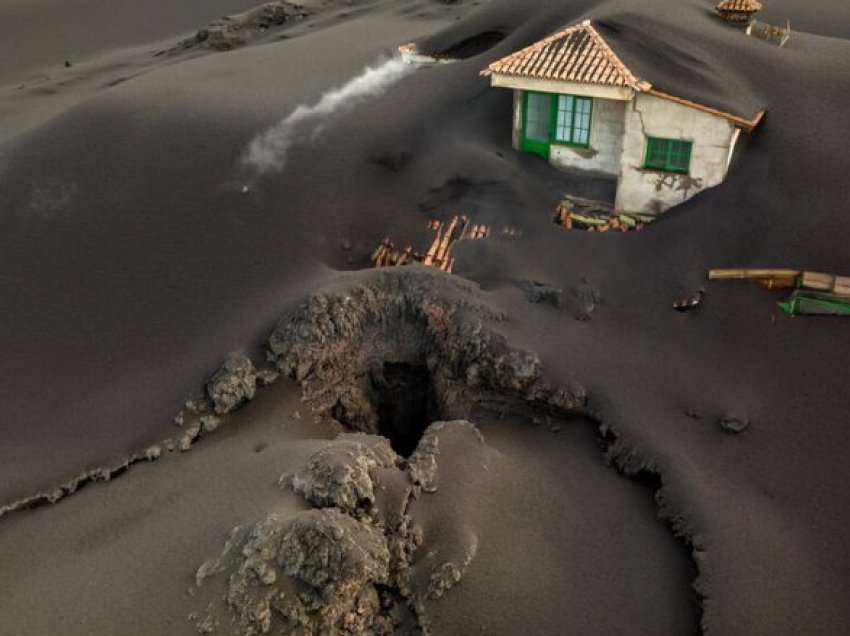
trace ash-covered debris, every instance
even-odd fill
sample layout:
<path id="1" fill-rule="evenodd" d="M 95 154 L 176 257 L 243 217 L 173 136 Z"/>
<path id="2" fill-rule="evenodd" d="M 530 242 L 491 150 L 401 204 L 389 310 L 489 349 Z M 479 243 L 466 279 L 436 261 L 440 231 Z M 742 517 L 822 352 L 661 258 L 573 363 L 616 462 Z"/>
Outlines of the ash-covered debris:
<path id="1" fill-rule="evenodd" d="M 50 490 L 44 491 L 7 503 L 0 503 L 0 518 L 8 514 L 24 510 L 30 510 L 46 505 L 52 505 L 69 496 L 74 494 L 89 484 L 101 482 L 107 482 L 124 473 L 136 464 L 143 462 L 155 462 L 162 456 L 162 447 L 158 445 L 152 445 L 127 457 L 123 462 L 113 466 L 92 468 L 56 487 Z"/>
<path id="2" fill-rule="evenodd" d="M 573 296 L 578 306 L 575 312 L 576 319 L 580 321 L 588 321 L 598 308 L 602 301 L 602 296 L 598 289 L 591 285 L 586 279 L 582 279 L 581 284 L 573 290 Z"/>
<path id="3" fill-rule="evenodd" d="M 383 532 L 370 523 L 362 523 L 334 507 L 304 512 L 296 516 L 282 539 L 278 559 L 284 573 L 306 583 L 315 589 L 322 590 L 325 597 L 332 595 L 346 595 L 365 584 L 385 584 L 389 583 L 390 555 Z"/>
<path id="4" fill-rule="evenodd" d="M 725 432 L 733 434 L 738 434 L 743 432 L 750 427 L 750 423 L 747 419 L 732 415 L 727 415 L 720 418 L 717 425 Z"/>
<path id="5" fill-rule="evenodd" d="M 469 547 L 463 558 L 458 562 L 448 561 L 443 563 L 432 571 L 427 589 L 426 598 L 432 600 L 438 599 L 445 595 L 447 592 L 460 583 L 467 568 L 476 555 L 477 549 L 477 543 L 472 543 Z"/>
<path id="6" fill-rule="evenodd" d="M 176 440 L 169 438 L 162 443 L 168 451 L 189 451 L 196 442 L 206 435 L 212 433 L 227 422 L 227 416 L 254 398 L 258 387 L 269 386 L 281 375 L 272 369 L 256 369 L 251 361 L 243 356 L 231 356 L 226 359 L 210 377 L 204 388 L 204 393 L 186 400 L 184 408 L 173 417 L 172 422 L 183 431 Z"/>
<path id="7" fill-rule="evenodd" d="M 587 399 L 582 389 L 554 387 L 543 380 L 540 360 L 534 354 L 511 347 L 503 335 L 493 329 L 502 318 L 478 300 L 474 285 L 414 265 L 401 270 L 382 270 L 360 275 L 347 285 L 311 296 L 303 306 L 279 322 L 269 340 L 269 359 L 281 373 L 301 382 L 305 399 L 315 410 L 332 416 L 354 430 L 391 436 L 395 425 L 387 415 L 396 411 L 392 396 L 382 393 L 382 377 L 404 371 L 405 376 L 416 379 L 418 390 L 426 385 L 420 410 L 427 415 L 421 429 L 434 420 L 463 416 L 459 407 L 492 399 L 513 400 L 539 408 L 554 409 L 565 414 L 583 412 Z"/>
<path id="8" fill-rule="evenodd" d="M 477 551 L 477 541 L 462 540 L 459 550 L 448 550 L 437 564 L 426 560 L 421 576 L 414 580 L 411 568 L 424 535 L 411 516 L 410 502 L 427 490 L 421 487 L 421 475 L 394 453 L 385 438 L 362 434 L 343 434 L 314 453 L 306 464 L 280 482 L 304 495 L 316 508 L 289 515 L 271 514 L 247 531 L 238 526 L 230 534 L 222 554 L 203 563 L 195 577 L 198 585 L 229 571 L 225 584 L 225 600 L 239 633 L 247 635 L 290 632 L 349 634 L 427 633 L 427 603 L 442 596 L 458 584 Z M 481 433 L 467 421 L 437 422 L 430 427 L 414 457 L 435 459 L 440 435 L 459 432 L 455 439 L 464 444 L 471 434 L 483 444 Z M 436 484 L 436 465 L 427 470 Z"/>
<path id="9" fill-rule="evenodd" d="M 294 491 L 302 494 L 307 501 L 318 507 L 336 507 L 350 514 L 365 514 L 373 511 L 377 500 L 374 479 L 376 469 L 397 469 L 401 461 L 386 438 L 360 434 L 343 434 L 330 444 L 313 455 L 308 463 L 288 479 Z"/>
<path id="10" fill-rule="evenodd" d="M 528 279 L 514 280 L 516 286 L 521 290 L 529 302 L 535 304 L 548 304 L 556 308 L 561 307 L 563 291 L 550 284 Z"/>
<path id="11" fill-rule="evenodd" d="M 289 21 L 302 19 L 308 15 L 303 6 L 295 3 L 276 0 L 263 4 L 243 13 L 224 17 L 211 21 L 207 26 L 201 29 L 192 37 L 180 42 L 170 53 L 202 46 L 219 51 L 227 51 L 245 45 L 251 38 L 261 35 L 271 28 L 282 25 Z"/>
<path id="12" fill-rule="evenodd" d="M 254 398 L 258 381 L 257 373 L 252 362 L 244 356 L 231 356 L 224 361 L 221 366 L 211 377 L 206 386 L 206 392 L 213 404 L 214 409 L 217 414 L 228 414 L 243 403 Z"/>

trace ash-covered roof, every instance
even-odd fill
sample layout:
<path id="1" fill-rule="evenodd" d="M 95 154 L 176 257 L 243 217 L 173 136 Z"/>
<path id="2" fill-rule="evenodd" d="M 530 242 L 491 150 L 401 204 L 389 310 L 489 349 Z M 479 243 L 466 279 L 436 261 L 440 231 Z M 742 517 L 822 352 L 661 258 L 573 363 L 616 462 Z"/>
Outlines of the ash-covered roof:
<path id="1" fill-rule="evenodd" d="M 739 12 L 754 13 L 760 11 L 762 8 L 762 4 L 757 0 L 722 0 L 716 7 L 718 11 L 727 12 Z"/>
<path id="2" fill-rule="evenodd" d="M 636 46 L 632 39 L 610 24 L 600 24 L 601 34 L 589 19 L 560 30 L 541 40 L 495 61 L 482 71 L 483 75 L 498 74 L 517 77 L 590 84 L 611 87 L 627 87 L 639 92 L 647 93 L 726 118 L 745 130 L 751 130 L 757 126 L 764 113 L 761 109 L 754 115 L 743 116 L 734 113 L 711 99 L 705 99 L 706 88 L 694 84 L 700 80 L 695 76 L 680 78 L 681 70 L 661 51 L 644 42 Z M 659 90 L 643 73 L 650 75 L 661 85 L 682 86 L 687 91 Z M 628 67 L 614 49 L 623 49 L 620 53 L 630 62 Z M 747 3 L 753 0 L 727 0 L 731 2 Z M 612 38 L 603 37 L 602 33 L 610 34 Z"/>

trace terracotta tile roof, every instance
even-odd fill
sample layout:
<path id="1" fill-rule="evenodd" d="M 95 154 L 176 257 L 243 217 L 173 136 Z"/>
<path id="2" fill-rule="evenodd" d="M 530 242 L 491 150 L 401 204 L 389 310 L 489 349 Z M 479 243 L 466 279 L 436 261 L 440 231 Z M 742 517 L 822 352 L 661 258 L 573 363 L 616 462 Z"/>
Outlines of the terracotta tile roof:
<path id="1" fill-rule="evenodd" d="M 527 47 L 494 62 L 480 73 L 485 76 L 495 74 L 536 79 L 593 84 L 612 87 L 628 87 L 637 92 L 646 93 L 725 118 L 746 131 L 752 131 L 761 121 L 766 111 L 761 110 L 751 118 L 743 117 L 687 99 L 659 91 L 649 82 L 636 76 L 620 59 L 589 21 L 585 21 L 559 31 Z M 724 0 L 724 4 L 747 5 L 761 5 L 755 0 Z"/>
<path id="2" fill-rule="evenodd" d="M 715 7 L 719 11 L 724 11 L 745 12 L 754 13 L 760 11 L 762 8 L 762 4 L 757 0 L 723 0 Z"/>
<path id="3" fill-rule="evenodd" d="M 578 82 L 618 87 L 635 86 L 639 81 L 610 48 L 588 20 L 579 24 L 569 27 L 493 63 L 485 70 L 485 74 L 495 73 L 540 79 Z"/>

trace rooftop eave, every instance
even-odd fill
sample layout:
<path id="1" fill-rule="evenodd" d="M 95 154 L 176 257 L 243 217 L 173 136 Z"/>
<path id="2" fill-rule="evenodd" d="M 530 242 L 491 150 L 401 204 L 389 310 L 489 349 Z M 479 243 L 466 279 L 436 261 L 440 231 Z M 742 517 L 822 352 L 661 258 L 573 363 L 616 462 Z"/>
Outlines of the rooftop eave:
<path id="1" fill-rule="evenodd" d="M 678 97 L 657 90 L 651 87 L 641 92 L 663 99 L 671 101 L 726 119 L 731 122 L 737 127 L 748 133 L 752 132 L 760 123 L 766 113 L 766 110 L 760 110 L 754 117 L 750 119 L 714 108 L 709 106 Z"/>
<path id="2" fill-rule="evenodd" d="M 570 94 L 622 101 L 628 101 L 632 99 L 636 91 L 636 87 L 625 85 L 608 85 L 532 77 L 524 75 L 516 75 L 494 72 L 485 74 L 481 74 L 490 77 L 492 87 L 534 91 L 561 94 Z"/>

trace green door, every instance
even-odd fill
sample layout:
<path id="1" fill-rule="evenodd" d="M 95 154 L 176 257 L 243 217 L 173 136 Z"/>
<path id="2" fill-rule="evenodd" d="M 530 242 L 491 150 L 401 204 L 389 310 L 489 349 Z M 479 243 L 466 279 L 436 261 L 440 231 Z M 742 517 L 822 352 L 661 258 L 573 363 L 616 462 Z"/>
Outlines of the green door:
<path id="1" fill-rule="evenodd" d="M 551 94 L 523 91 L 523 110 L 522 123 L 521 150 L 535 153 L 548 160 L 550 151 L 551 136 L 552 106 L 553 101 Z"/>

